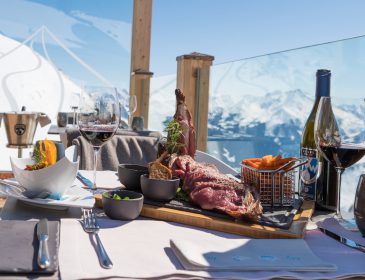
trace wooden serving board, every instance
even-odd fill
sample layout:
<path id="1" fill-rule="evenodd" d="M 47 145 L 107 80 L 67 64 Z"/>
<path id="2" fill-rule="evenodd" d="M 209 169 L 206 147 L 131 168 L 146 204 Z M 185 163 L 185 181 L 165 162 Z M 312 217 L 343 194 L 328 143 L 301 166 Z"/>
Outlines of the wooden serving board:
<path id="1" fill-rule="evenodd" d="M 163 207 L 159 207 L 145 204 L 142 209 L 141 216 L 167 221 L 173 222 L 214 230 L 256 238 L 268 238 L 272 239 L 277 238 L 289 238 L 296 239 L 303 238 L 305 234 L 305 228 L 308 221 L 312 215 L 314 210 L 314 202 L 308 201 L 304 201 L 300 210 L 295 216 L 292 225 L 288 230 L 253 224 L 246 222 L 236 222 L 200 214 Z"/>

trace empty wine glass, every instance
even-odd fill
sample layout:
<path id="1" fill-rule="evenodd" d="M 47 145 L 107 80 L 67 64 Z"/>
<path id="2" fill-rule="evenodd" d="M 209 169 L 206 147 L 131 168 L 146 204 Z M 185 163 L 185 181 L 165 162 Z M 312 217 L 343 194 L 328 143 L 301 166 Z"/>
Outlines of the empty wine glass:
<path id="1" fill-rule="evenodd" d="M 130 127 L 132 122 L 133 116 L 133 114 L 136 112 L 137 108 L 137 99 L 136 95 L 132 95 L 130 96 L 129 105 L 129 121 L 128 123 Z"/>
<path id="2" fill-rule="evenodd" d="M 96 182 L 96 177 L 97 155 L 102 145 L 112 138 L 118 128 L 120 117 L 120 108 L 117 96 L 117 92 L 115 88 L 109 87 L 85 87 L 80 102 L 80 107 L 78 121 L 80 133 L 93 147 L 94 153 L 94 171 L 93 190 L 97 189 Z"/>
<path id="3" fill-rule="evenodd" d="M 321 97 L 316 116 L 314 131 L 314 135 L 317 148 L 328 162 L 335 167 L 337 174 L 336 186 L 328 186 L 335 189 L 337 197 L 336 200 L 336 212 L 335 216 L 342 225 L 348 228 L 350 226 L 348 222 L 342 218 L 340 206 L 341 182 L 341 177 L 345 169 L 351 166 L 360 160 L 365 154 L 365 145 L 363 137 L 364 133 L 363 110 L 364 100 L 356 99 L 356 104 L 349 105 L 343 104 L 339 104 L 337 98 L 334 108 L 336 108 L 340 122 L 337 121 L 332 109 L 332 105 L 333 98 L 329 97 Z M 343 126 L 341 131 L 338 123 Z"/>
<path id="4" fill-rule="evenodd" d="M 128 129 L 129 125 L 129 107 L 126 100 L 128 100 L 125 96 L 119 96 L 120 115 L 120 123 L 119 127 L 123 129 Z"/>
<path id="5" fill-rule="evenodd" d="M 77 124 L 77 111 L 79 107 L 80 103 L 80 92 L 72 92 L 71 95 L 70 103 L 70 107 L 73 113 L 73 119 L 72 127 L 75 128 Z"/>

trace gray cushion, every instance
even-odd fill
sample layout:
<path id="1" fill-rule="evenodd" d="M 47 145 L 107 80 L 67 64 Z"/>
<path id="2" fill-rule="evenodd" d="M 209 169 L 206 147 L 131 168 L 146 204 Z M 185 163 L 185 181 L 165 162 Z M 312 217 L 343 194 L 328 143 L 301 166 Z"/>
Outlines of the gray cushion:
<path id="1" fill-rule="evenodd" d="M 97 162 L 97 170 L 111 170 L 116 171 L 120 163 L 126 163 L 144 165 L 156 159 L 157 157 L 158 145 L 161 135 L 160 133 L 153 132 L 155 133 L 144 136 L 137 133 L 130 135 L 126 135 L 116 134 L 112 139 L 102 146 L 99 152 Z M 75 146 L 76 144 L 80 158 L 80 164 L 79 168 L 83 170 L 93 170 L 93 147 L 81 136 L 79 136 L 71 141 Z"/>
<path id="2" fill-rule="evenodd" d="M 136 131 L 124 129 L 119 129 L 116 131 L 116 135 L 135 136 L 144 136 L 148 137 L 161 138 L 162 136 L 160 132 L 147 130 L 140 131 Z M 66 139 L 66 147 L 73 145 L 73 140 L 80 136 L 81 135 L 78 129 L 76 128 L 68 127 L 65 129 Z"/>

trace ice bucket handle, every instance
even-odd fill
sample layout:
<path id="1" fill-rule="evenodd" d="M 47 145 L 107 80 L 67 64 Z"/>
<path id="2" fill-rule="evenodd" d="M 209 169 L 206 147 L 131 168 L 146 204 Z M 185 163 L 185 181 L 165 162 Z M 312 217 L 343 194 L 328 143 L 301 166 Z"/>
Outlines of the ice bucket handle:
<path id="1" fill-rule="evenodd" d="M 49 124 L 50 122 L 51 124 L 51 119 L 49 118 L 47 114 L 43 113 L 39 113 L 37 117 L 37 121 L 38 121 L 41 127 L 43 127 Z"/>

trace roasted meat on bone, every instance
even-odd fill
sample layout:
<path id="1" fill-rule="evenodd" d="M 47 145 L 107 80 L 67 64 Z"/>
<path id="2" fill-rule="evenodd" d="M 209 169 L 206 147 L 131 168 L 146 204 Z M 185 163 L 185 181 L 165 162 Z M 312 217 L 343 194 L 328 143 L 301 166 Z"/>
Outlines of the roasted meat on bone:
<path id="1" fill-rule="evenodd" d="M 189 111 L 185 102 L 185 97 L 183 93 L 182 93 L 180 89 L 175 89 L 176 101 L 176 111 L 174 117 L 175 120 L 179 123 L 182 130 L 182 134 L 178 142 L 178 143 L 183 144 L 178 153 L 180 155 L 189 155 L 193 158 L 195 158 L 196 146 L 196 134 L 191 115 Z"/>

